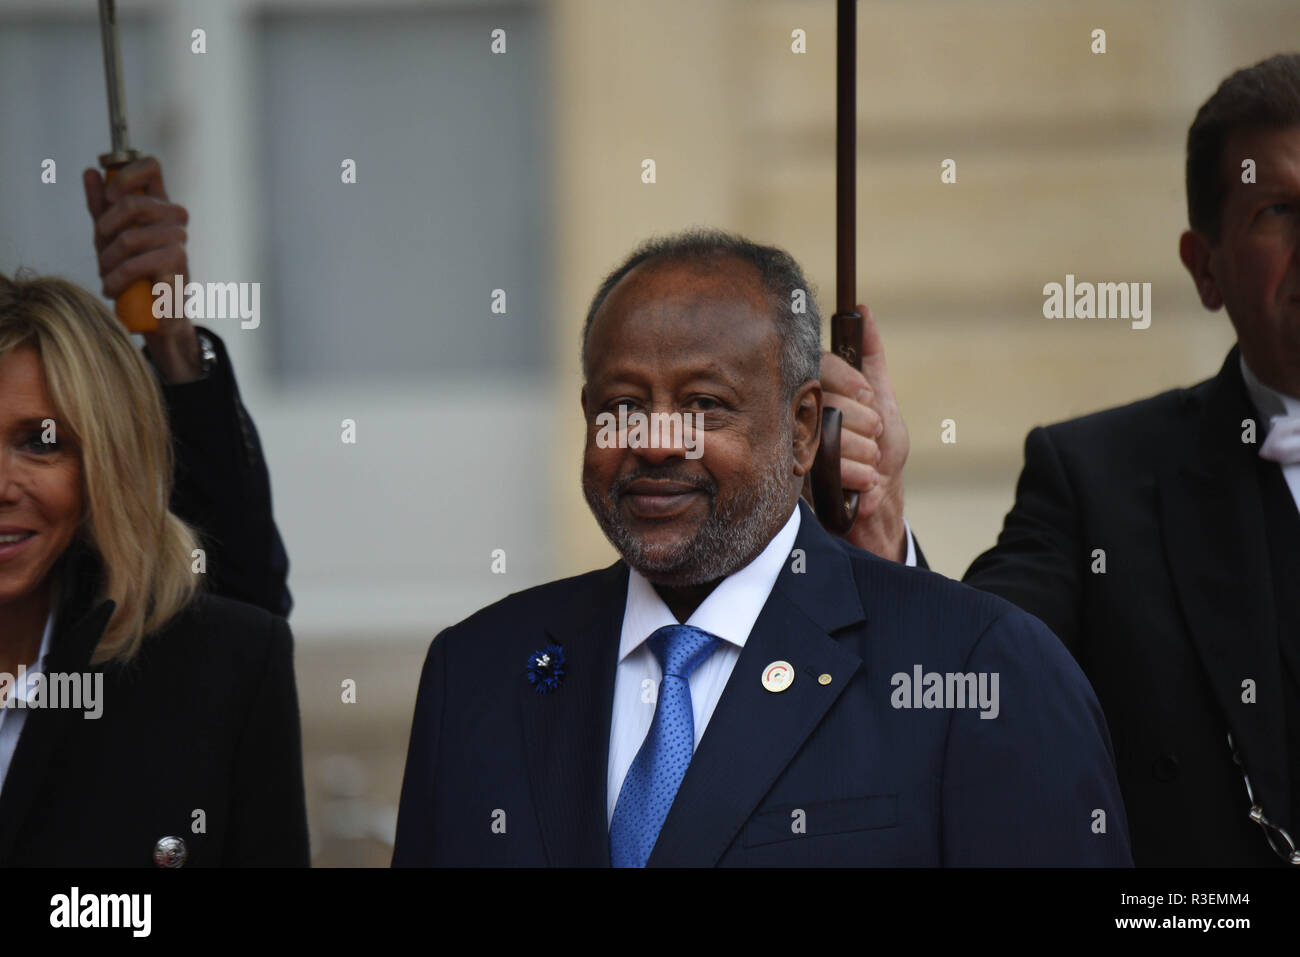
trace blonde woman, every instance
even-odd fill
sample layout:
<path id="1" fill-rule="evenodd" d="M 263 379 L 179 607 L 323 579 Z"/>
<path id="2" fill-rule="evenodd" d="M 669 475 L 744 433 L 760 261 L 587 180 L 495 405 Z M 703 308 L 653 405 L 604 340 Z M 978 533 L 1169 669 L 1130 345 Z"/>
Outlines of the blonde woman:
<path id="1" fill-rule="evenodd" d="M 299 724 L 290 631 L 282 617 L 205 591 L 201 549 L 194 531 L 171 511 L 172 441 L 156 381 L 119 322 L 94 295 L 62 279 L 0 277 L 0 696 L 0 864 L 52 866 L 176 866 L 307 865 L 308 852 Z"/>

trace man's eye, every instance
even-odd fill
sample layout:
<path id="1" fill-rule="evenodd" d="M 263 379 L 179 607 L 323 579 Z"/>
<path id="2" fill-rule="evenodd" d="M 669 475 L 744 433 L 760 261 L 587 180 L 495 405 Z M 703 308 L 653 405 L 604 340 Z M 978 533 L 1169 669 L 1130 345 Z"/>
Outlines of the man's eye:
<path id="1" fill-rule="evenodd" d="M 688 402 L 688 406 L 703 412 L 715 411 L 722 408 L 722 404 L 715 398 L 708 396 L 694 396 Z"/>
<path id="2" fill-rule="evenodd" d="M 1264 212 L 1268 214 L 1281 214 L 1289 211 L 1292 207 L 1290 203 L 1284 202 L 1280 202 L 1271 205 L 1265 208 Z"/>
<path id="3" fill-rule="evenodd" d="M 606 409 L 617 414 L 620 409 L 625 409 L 629 414 L 636 409 L 636 401 L 627 397 L 623 397 L 607 403 Z"/>

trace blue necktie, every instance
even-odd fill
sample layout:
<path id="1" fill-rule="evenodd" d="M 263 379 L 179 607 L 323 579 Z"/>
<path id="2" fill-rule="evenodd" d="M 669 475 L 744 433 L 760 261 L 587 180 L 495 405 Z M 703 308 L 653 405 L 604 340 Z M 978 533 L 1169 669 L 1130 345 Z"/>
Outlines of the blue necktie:
<path id="1" fill-rule="evenodd" d="M 659 628 L 646 641 L 663 669 L 664 676 L 660 686 L 651 727 L 623 782 L 610 826 L 611 866 L 616 867 L 645 867 L 692 757 L 694 748 L 693 712 L 688 677 L 718 646 L 720 638 L 687 624 Z"/>

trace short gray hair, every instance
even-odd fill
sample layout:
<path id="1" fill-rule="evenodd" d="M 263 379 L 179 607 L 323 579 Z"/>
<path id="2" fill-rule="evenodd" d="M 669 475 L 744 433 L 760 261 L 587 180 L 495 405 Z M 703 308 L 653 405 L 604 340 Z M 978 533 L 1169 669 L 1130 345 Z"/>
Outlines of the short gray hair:
<path id="1" fill-rule="evenodd" d="M 588 309 L 582 332 L 581 357 L 584 376 L 589 368 L 587 344 L 594 317 L 614 287 L 637 266 L 652 260 L 667 263 L 701 263 L 723 257 L 747 263 L 758 271 L 781 339 L 780 376 L 786 400 L 790 399 L 805 381 L 819 378 L 821 350 L 821 320 L 814 294 L 799 265 L 787 252 L 776 247 L 758 244 L 736 234 L 714 229 L 694 228 L 667 237 L 651 238 L 640 245 L 602 281 Z M 802 292 L 803 311 L 795 311 L 795 291 Z"/>

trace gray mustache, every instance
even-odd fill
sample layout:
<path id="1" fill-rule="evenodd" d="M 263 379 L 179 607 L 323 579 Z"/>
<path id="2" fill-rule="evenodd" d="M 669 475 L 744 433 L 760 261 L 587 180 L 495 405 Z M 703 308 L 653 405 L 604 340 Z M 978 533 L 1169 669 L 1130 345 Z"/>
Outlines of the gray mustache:
<path id="1" fill-rule="evenodd" d="M 717 492 L 717 483 L 708 478 L 700 476 L 685 475 L 674 472 L 639 472 L 617 478 L 611 487 L 610 494 L 614 497 L 621 497 L 632 483 L 639 480 L 660 481 L 670 481 L 690 486 L 711 496 L 715 496 Z"/>

